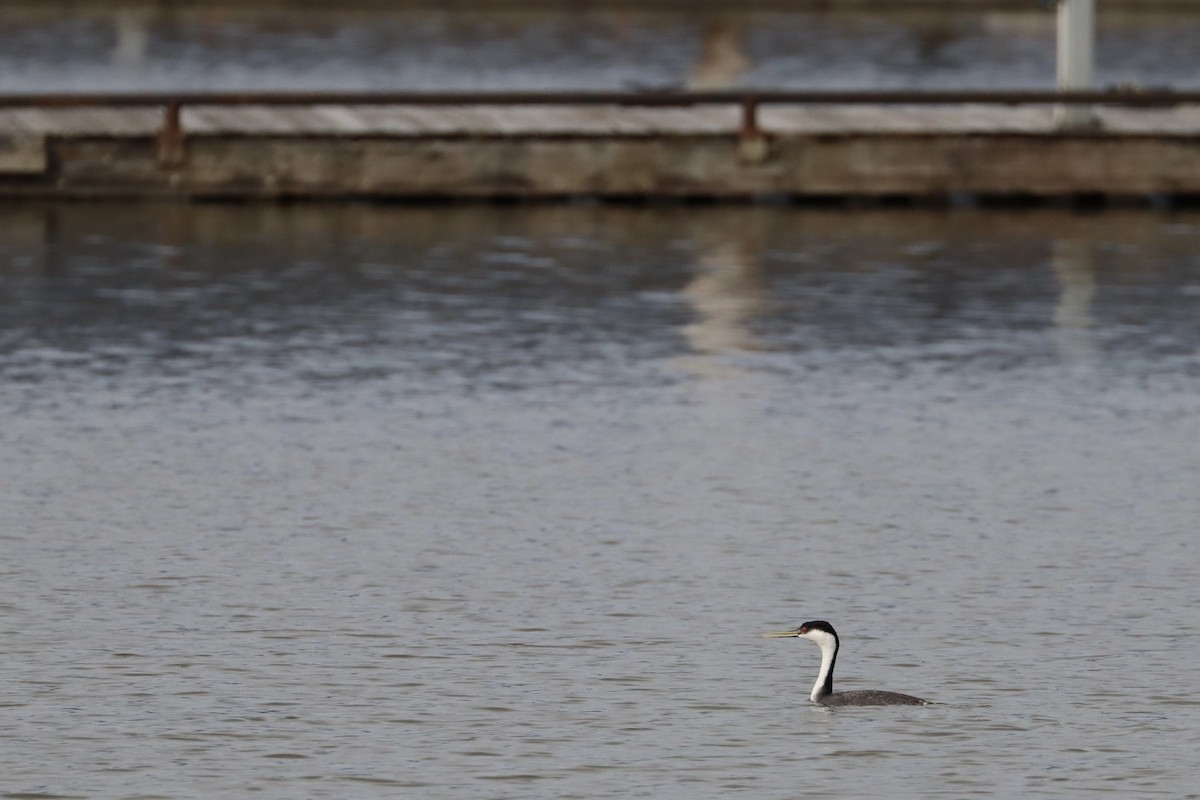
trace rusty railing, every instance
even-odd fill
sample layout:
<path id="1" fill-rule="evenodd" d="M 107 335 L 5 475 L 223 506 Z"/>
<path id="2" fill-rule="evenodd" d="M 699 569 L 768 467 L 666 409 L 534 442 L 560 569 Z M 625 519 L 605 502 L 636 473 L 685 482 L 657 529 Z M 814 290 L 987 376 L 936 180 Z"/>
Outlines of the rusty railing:
<path id="1" fill-rule="evenodd" d="M 703 105 L 733 105 L 741 108 L 740 136 L 743 142 L 760 142 L 764 137 L 758 123 L 758 107 L 765 105 L 957 105 L 961 104 L 1093 106 L 1098 105 L 1157 108 L 1200 103 L 1200 90 L 1177 91 L 1157 88 L 1090 91 L 1021 90 L 801 90 L 652 91 L 521 91 L 407 92 L 282 91 L 14 94 L 0 95 L 0 108 L 71 108 L 162 107 L 164 121 L 158 135 L 161 160 L 172 163 L 182 157 L 186 138 L 181 111 L 186 106 L 305 106 L 331 105 L 352 106 L 381 105 L 404 106 L 578 106 L 687 107 Z"/>

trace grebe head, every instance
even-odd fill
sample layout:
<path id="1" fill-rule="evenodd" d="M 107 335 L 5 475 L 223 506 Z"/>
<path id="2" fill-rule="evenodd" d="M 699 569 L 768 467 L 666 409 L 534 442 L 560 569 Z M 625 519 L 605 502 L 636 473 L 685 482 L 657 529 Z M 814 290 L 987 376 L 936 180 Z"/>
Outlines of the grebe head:
<path id="1" fill-rule="evenodd" d="M 838 637 L 832 626 L 826 621 L 817 620 L 805 623 L 799 627 L 799 637 L 812 641 L 819 645 L 823 650 L 830 646 L 836 647 L 838 643 Z"/>
<path id="2" fill-rule="evenodd" d="M 785 631 L 773 632 L 764 635 L 768 638 L 803 638 L 815 642 L 824 649 L 827 646 L 836 645 L 838 640 L 836 632 L 828 622 L 821 620 L 805 622 L 795 629 Z"/>

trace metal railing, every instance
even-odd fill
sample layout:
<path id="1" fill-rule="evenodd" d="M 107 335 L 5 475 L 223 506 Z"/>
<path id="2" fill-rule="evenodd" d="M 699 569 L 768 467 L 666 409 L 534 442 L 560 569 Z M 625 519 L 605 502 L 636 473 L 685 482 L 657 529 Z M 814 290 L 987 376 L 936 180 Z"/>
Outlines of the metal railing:
<path id="1" fill-rule="evenodd" d="M 161 157 L 168 162 L 182 154 L 185 141 L 182 110 L 190 106 L 266 106 L 422 106 L 426 107 L 509 106 L 608 106 L 654 108 L 724 105 L 741 108 L 740 138 L 754 140 L 763 137 L 758 121 L 758 108 L 767 105 L 871 105 L 916 106 L 973 104 L 1002 105 L 1111 106 L 1158 108 L 1200 104 L 1200 90 L 1122 89 L 1095 91 L 1013 90 L 781 90 L 665 91 L 508 91 L 408 92 L 281 91 L 17 94 L 0 94 L 0 108 L 80 109 L 87 108 L 163 108 L 163 123 L 158 136 Z"/>

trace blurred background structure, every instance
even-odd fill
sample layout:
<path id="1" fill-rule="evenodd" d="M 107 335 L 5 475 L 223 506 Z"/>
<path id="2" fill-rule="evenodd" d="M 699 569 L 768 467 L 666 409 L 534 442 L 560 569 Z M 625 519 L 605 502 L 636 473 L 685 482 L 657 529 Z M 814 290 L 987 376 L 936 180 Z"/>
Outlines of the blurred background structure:
<path id="1" fill-rule="evenodd" d="M 1200 193 L 1200 168 L 1193 167 L 1190 140 L 1200 134 L 1200 71 L 1194 42 L 1200 41 L 1200 17 L 1186 0 L 1111 0 L 1097 13 L 1095 0 L 805 2 L 416 2 L 128 2 L 34 3 L 18 0 L 0 8 L 0 194 L 73 195 L 497 197 L 1028 196 L 1183 196 Z"/>
<path id="2" fill-rule="evenodd" d="M 1055 86 L 1055 4 L 1034 0 L 1003 2 L 952 0 L 845 2 L 536 2 L 425 2 L 370 0 L 344 3 L 191 1 L 165 2 L 15 2 L 0 5 L 0 92 L 295 89 L 402 90 L 697 88 L 1050 88 Z M 1099 5 L 1095 79 L 1098 85 L 1200 87 L 1194 43 L 1200 38 L 1200 16 L 1191 0 L 1107 0 Z"/>

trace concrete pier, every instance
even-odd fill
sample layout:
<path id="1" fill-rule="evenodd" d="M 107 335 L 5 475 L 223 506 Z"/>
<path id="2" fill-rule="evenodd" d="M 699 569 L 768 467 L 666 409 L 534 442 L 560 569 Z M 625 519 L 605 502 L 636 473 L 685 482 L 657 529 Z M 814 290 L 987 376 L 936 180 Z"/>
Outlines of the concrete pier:
<path id="1" fill-rule="evenodd" d="M 953 105 L 923 107 L 858 105 L 770 106 L 759 109 L 751 130 L 737 105 L 639 109 L 612 105 L 420 106 L 321 105 L 298 107 L 188 105 L 181 111 L 176 136 L 165 130 L 161 108 L 0 108 L 0 197 L 350 198 L 411 199 L 456 198 L 527 199 L 568 197 L 750 199 L 762 197 L 936 199 L 964 195 L 1010 198 L 1200 196 L 1200 109 L 1190 105 L 1171 108 L 1096 108 L 1097 125 L 1080 130 L 1059 128 L 1053 106 Z"/>

